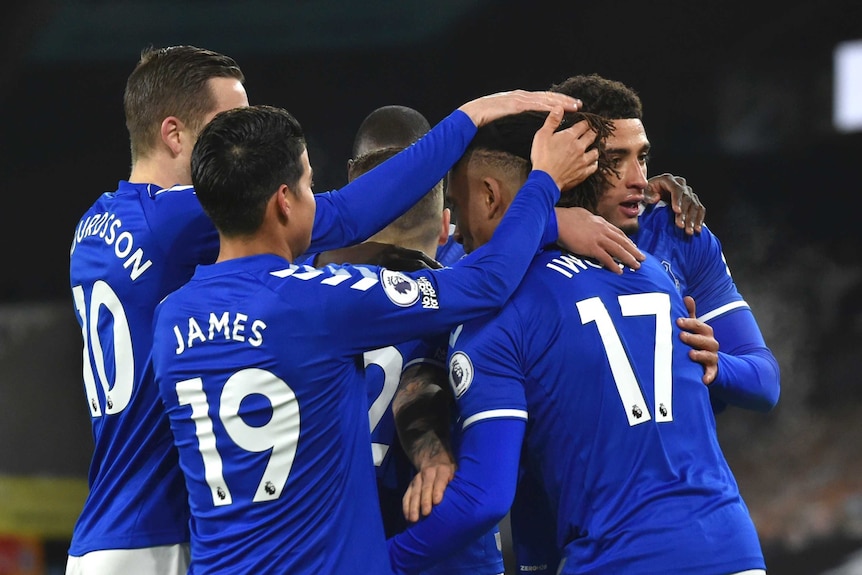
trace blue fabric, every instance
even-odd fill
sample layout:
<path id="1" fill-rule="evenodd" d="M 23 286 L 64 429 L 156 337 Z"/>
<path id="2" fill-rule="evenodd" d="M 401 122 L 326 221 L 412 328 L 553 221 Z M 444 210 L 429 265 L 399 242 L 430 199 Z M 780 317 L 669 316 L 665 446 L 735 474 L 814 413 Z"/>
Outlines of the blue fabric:
<path id="1" fill-rule="evenodd" d="M 593 261 L 553 251 L 540 254 L 510 302 L 495 316 L 467 322 L 450 337 L 450 377 L 463 426 L 464 446 L 458 462 L 491 459 L 505 462 L 519 456 L 556 513 L 539 517 L 556 521 L 554 532 L 565 574 L 727 573 L 765 567 L 756 530 L 718 443 L 708 390 L 701 380 L 703 368 L 688 358 L 688 347 L 681 343 L 674 319 L 685 314 L 685 306 L 663 266 L 650 254 L 639 270 L 614 275 Z M 448 517 L 446 537 L 454 540 L 500 508 L 482 509 L 482 502 L 462 501 L 459 491 L 448 495 L 432 514 L 471 509 L 469 514 Z M 491 445 L 492 453 L 475 454 L 468 449 L 471 434 L 499 419 L 527 422 L 523 445 L 500 441 Z M 512 493 L 518 478 L 508 474 L 477 475 L 459 466 L 464 482 L 481 484 L 483 491 Z M 423 522 L 411 528 L 417 540 L 427 541 Z M 513 525 L 513 531 L 529 529 L 529 525 Z"/>
<path id="2" fill-rule="evenodd" d="M 445 333 L 453 325 L 497 310 L 516 289 L 543 235 L 560 192 L 548 174 L 533 172 L 489 243 L 452 267 L 403 273 L 370 266 L 299 267 L 269 253 L 198 266 L 190 281 L 164 299 L 155 312 L 153 350 L 155 379 L 170 420 L 187 486 L 191 510 L 192 575 L 206 572 L 355 574 L 358 560 L 364 573 L 391 573 L 376 490 L 369 429 L 368 392 L 361 355 L 367 350 L 435 333 Z"/>
<path id="3" fill-rule="evenodd" d="M 153 311 L 160 300 L 190 279 L 197 265 L 213 263 L 218 255 L 218 235 L 189 185 L 163 189 L 150 184 L 121 181 L 116 191 L 103 193 L 84 214 L 77 225 L 70 252 L 70 281 L 75 313 L 84 337 L 83 381 L 92 425 L 94 451 L 89 472 L 89 493 L 74 529 L 69 553 L 76 556 L 102 549 L 141 548 L 189 541 L 189 515 L 187 499 L 170 430 L 154 383 L 150 362 Z M 316 195 L 317 206 L 310 250 L 318 251 L 345 246 L 366 239 L 422 197 L 462 153 L 477 129 L 468 116 L 456 110 L 406 152 L 387 162 L 389 166 L 365 175 L 340 191 Z"/>

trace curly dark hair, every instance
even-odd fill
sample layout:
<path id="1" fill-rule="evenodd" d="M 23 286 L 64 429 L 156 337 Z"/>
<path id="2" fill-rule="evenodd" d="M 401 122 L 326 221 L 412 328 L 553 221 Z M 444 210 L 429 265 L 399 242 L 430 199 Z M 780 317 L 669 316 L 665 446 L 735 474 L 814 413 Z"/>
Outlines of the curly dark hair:
<path id="1" fill-rule="evenodd" d="M 623 119 L 643 119 L 643 111 L 641 99 L 636 92 L 621 82 L 605 78 L 596 73 L 572 76 L 561 82 L 552 85 L 549 90 L 553 92 L 562 93 L 579 99 L 583 102 L 580 111 L 600 115 L 610 120 Z"/>
<path id="2" fill-rule="evenodd" d="M 534 135 L 544 123 L 548 112 L 534 112 L 530 111 L 506 116 L 480 127 L 459 163 L 478 155 L 486 162 L 493 162 L 501 166 L 519 170 L 524 179 L 531 168 L 530 154 Z M 587 121 L 597 136 L 593 145 L 599 152 L 598 170 L 580 184 L 570 189 L 562 191 L 558 207 L 583 207 L 592 211 L 596 209 L 599 197 L 610 184 L 608 175 L 616 173 L 611 166 L 604 147 L 606 139 L 613 131 L 612 123 L 607 119 L 596 114 L 579 111 L 565 114 L 558 130 L 567 128 L 583 120 Z"/>

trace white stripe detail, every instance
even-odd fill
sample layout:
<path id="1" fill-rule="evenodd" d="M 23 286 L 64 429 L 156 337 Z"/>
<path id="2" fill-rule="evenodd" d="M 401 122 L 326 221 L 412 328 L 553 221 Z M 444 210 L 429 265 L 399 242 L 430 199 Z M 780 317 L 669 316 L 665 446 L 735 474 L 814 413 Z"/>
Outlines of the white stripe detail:
<path id="1" fill-rule="evenodd" d="M 275 277 L 284 278 L 294 274 L 299 268 L 295 265 L 291 265 L 290 267 L 285 269 L 271 272 L 269 273 Z"/>
<path id="2" fill-rule="evenodd" d="M 449 339 L 449 346 L 454 347 L 457 340 L 461 333 L 463 329 L 463 324 L 459 324 L 450 334 Z"/>
<path id="3" fill-rule="evenodd" d="M 766 575 L 766 571 L 761 569 L 751 569 L 753 570 L 748 570 L 731 574 L 729 575 Z"/>
<path id="4" fill-rule="evenodd" d="M 510 409 L 496 409 L 478 413 L 464 420 L 462 425 L 462 429 L 466 429 L 470 425 L 483 420 L 498 418 L 512 417 L 526 420 L 528 418 L 528 414 L 526 410 Z"/>
<path id="5" fill-rule="evenodd" d="M 293 274 L 298 279 L 307 280 L 314 279 L 325 272 L 322 270 L 312 268 L 301 272 Z"/>
<path id="6" fill-rule="evenodd" d="M 389 446 L 384 444 L 374 443 L 372 441 L 371 445 L 374 464 L 376 466 L 380 466 L 388 451 Z"/>
<path id="7" fill-rule="evenodd" d="M 321 269 L 314 268 L 306 265 L 302 266 L 291 265 L 289 268 L 270 272 L 272 276 L 283 278 L 290 276 L 303 280 L 310 280 L 316 278 L 325 273 L 325 270 L 330 269 L 331 275 L 320 282 L 322 284 L 336 286 L 353 277 L 348 271 L 341 269 L 331 270 L 329 267 Z M 375 273 L 357 266 L 357 269 L 363 277 L 354 283 L 351 288 L 356 290 L 365 291 L 376 285 L 379 281 Z"/>
<path id="8" fill-rule="evenodd" d="M 363 265 L 358 265 L 353 267 L 365 278 L 377 278 L 377 273 L 369 269 Z"/>
<path id="9" fill-rule="evenodd" d="M 193 185 L 178 185 L 168 188 L 163 188 L 159 189 L 154 192 L 152 190 L 153 185 L 148 183 L 147 189 L 148 193 L 152 198 L 164 192 L 175 191 L 182 191 L 186 189 L 193 188 Z"/>
<path id="10" fill-rule="evenodd" d="M 323 280 L 321 283 L 325 285 L 338 285 L 344 281 L 350 279 L 351 277 L 350 273 L 343 269 L 338 269 L 333 271 L 333 275 L 328 278 Z"/>
<path id="11" fill-rule="evenodd" d="M 380 282 L 375 278 L 362 278 L 351 286 L 351 288 L 356 290 L 365 291 L 369 289 Z"/>
<path id="12" fill-rule="evenodd" d="M 720 307 L 712 311 L 705 313 L 697 318 L 699 321 L 706 322 L 735 309 L 744 308 L 750 308 L 746 301 L 736 301 L 738 302 L 733 302 Z"/>

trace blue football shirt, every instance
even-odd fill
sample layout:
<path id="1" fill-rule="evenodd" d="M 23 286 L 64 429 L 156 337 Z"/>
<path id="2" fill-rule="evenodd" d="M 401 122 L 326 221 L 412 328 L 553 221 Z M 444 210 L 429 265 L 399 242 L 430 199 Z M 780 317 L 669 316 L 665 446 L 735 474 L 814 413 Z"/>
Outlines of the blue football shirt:
<path id="1" fill-rule="evenodd" d="M 153 185 L 121 181 L 116 191 L 101 195 L 78 222 L 70 253 L 70 279 L 75 311 L 83 336 L 83 382 L 92 425 L 94 451 L 89 472 L 89 493 L 74 529 L 69 554 L 79 556 L 94 550 L 150 547 L 188 541 L 188 505 L 167 420 L 153 383 L 150 362 L 153 310 L 166 295 L 188 281 L 197 264 L 214 262 L 218 252 L 218 236 L 189 185 L 163 189 Z M 311 250 L 321 251 L 351 245 L 371 236 L 409 208 L 436 183 L 463 152 L 476 130 L 468 115 L 456 110 L 407 150 L 338 191 L 318 194 Z"/>
<path id="2" fill-rule="evenodd" d="M 720 359 L 720 377 L 708 387 L 714 411 L 721 411 L 728 402 L 745 407 L 755 408 L 759 405 L 775 405 L 779 392 L 778 365 L 764 342 L 750 307 L 739 292 L 726 262 L 721 243 L 705 224 L 700 234 L 688 235 L 675 225 L 675 213 L 665 202 L 646 206 L 639 219 L 639 231 L 631 236 L 639 248 L 653 255 L 663 268 L 680 294 L 692 296 L 695 300 L 699 319 L 713 325 L 716 336 L 722 344 L 723 355 Z M 541 575 L 555 573 L 558 558 L 553 543 L 555 530 L 552 518 L 539 514 L 544 496 L 537 488 L 534 479 L 522 469 L 521 484 L 512 507 L 513 522 L 512 529 L 513 545 L 520 570 Z M 726 353 L 759 354 L 760 358 L 747 357 L 749 361 L 760 362 L 761 370 L 752 374 L 750 365 L 741 364 L 750 371 L 740 371 Z"/>
<path id="3" fill-rule="evenodd" d="M 681 298 L 657 259 L 649 255 L 639 270 L 616 275 L 587 260 L 554 250 L 539 255 L 511 301 L 491 320 L 470 321 L 453 333 L 450 351 L 450 375 L 464 429 L 464 444 L 470 446 L 470 434 L 494 435 L 491 428 L 519 420 L 525 424 L 523 447 L 492 441 L 465 454 L 493 468 L 494 462 L 519 457 L 555 511 L 556 548 L 561 550 L 564 574 L 726 573 L 765 568 L 756 530 L 718 443 L 708 390 L 701 380 L 703 368 L 688 358 L 688 347 L 681 343 L 675 318 L 687 315 Z M 454 539 L 470 526 L 469 516 L 451 521 L 462 504 L 457 495 L 473 482 L 488 483 L 492 493 L 497 476 L 476 473 L 452 480 L 453 497 L 444 499 L 431 515 L 449 516 L 451 528 L 444 537 Z M 414 526 L 416 540 L 428 541 L 441 527 L 429 521 Z M 513 484 L 500 488 L 510 494 Z"/>
<path id="4" fill-rule="evenodd" d="M 551 214 L 560 192 L 547 173 L 533 172 L 490 242 L 451 268 L 405 273 L 367 266 L 328 266 L 322 269 L 294 265 L 275 255 L 259 255 L 199 266 L 189 282 L 163 300 L 157 309 L 154 324 L 153 361 L 156 381 L 169 417 L 189 495 L 191 511 L 192 573 L 313 573 L 342 574 L 391 572 L 376 491 L 368 410 L 368 391 L 362 352 L 449 329 L 453 324 L 496 310 L 514 290 L 541 242 L 557 228 Z"/>

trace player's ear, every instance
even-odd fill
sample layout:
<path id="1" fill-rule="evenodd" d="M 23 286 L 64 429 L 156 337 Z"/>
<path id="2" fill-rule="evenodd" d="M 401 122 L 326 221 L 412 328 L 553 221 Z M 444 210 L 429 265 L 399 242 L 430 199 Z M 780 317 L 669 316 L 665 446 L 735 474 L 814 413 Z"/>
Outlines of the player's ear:
<path id="1" fill-rule="evenodd" d="M 294 197 L 289 187 L 285 184 L 281 184 L 274 195 L 274 208 L 279 219 L 279 221 L 286 222 L 290 217 L 292 210 L 292 203 L 291 201 Z"/>
<path id="2" fill-rule="evenodd" d="M 438 237 L 438 245 L 445 245 L 448 241 L 449 235 L 449 231 L 451 220 L 451 210 L 448 208 L 444 208 L 442 213 L 440 233 Z"/>
<path id="3" fill-rule="evenodd" d="M 162 121 L 160 129 L 160 134 L 162 142 L 169 148 L 174 155 L 178 155 L 182 152 L 183 146 L 189 144 L 186 140 L 189 136 L 185 130 L 183 122 L 174 116 L 169 116 Z M 192 147 L 195 142 L 191 142 Z"/>
<path id="4" fill-rule="evenodd" d="M 501 218 L 508 206 L 508 202 L 505 196 L 505 190 L 502 183 L 499 179 L 488 176 L 482 179 L 483 199 L 482 204 L 486 210 L 488 219 Z"/>

